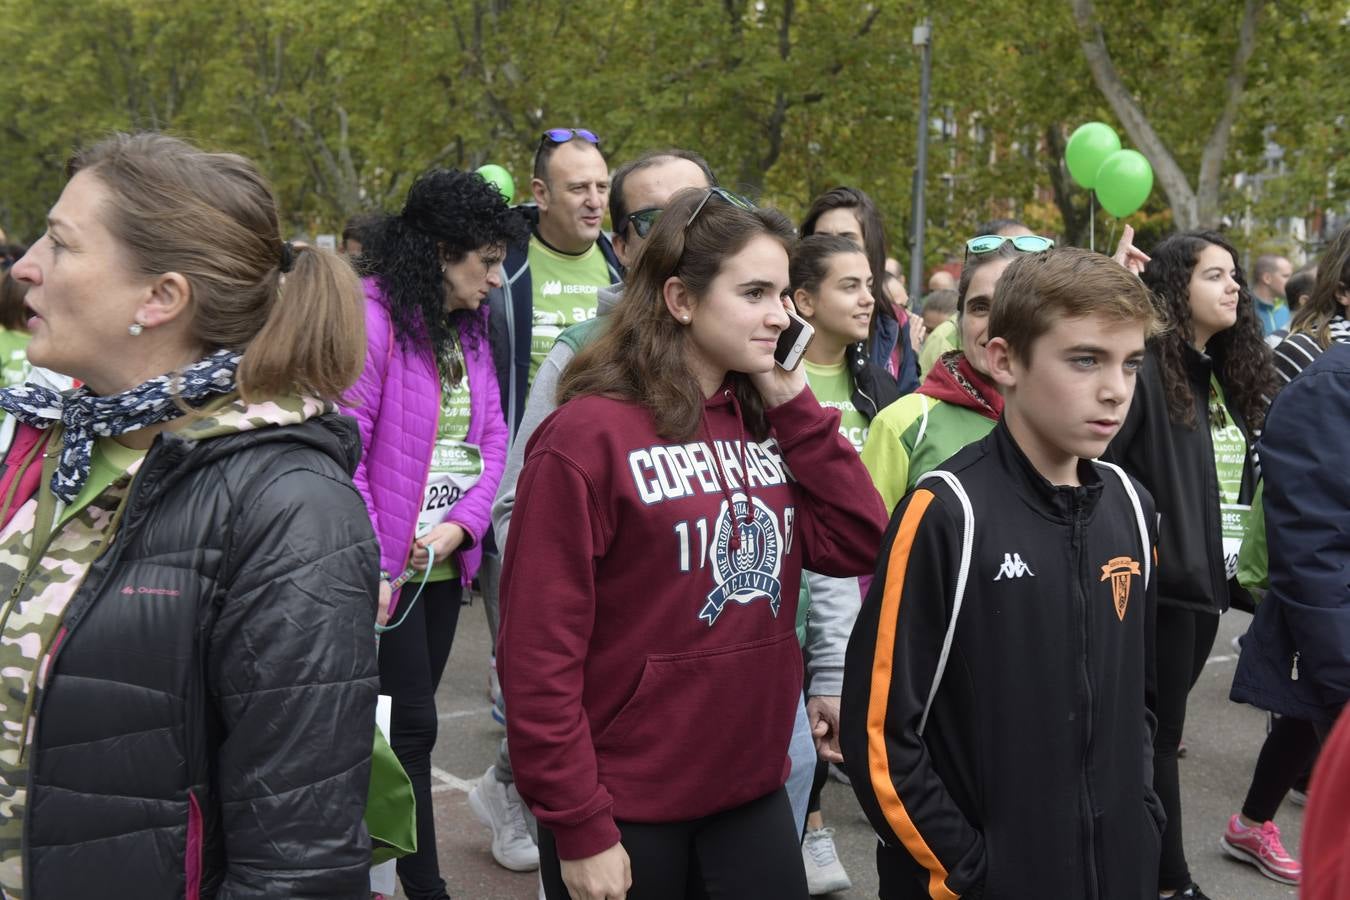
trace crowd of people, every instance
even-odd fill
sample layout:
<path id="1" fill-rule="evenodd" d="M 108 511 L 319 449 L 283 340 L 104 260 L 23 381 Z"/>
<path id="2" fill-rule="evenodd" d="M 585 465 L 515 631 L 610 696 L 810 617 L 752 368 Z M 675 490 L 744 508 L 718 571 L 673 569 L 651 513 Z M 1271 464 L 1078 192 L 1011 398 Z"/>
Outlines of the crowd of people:
<path id="1" fill-rule="evenodd" d="M 549 129 L 536 146 L 529 201 L 517 206 L 479 175 L 437 168 L 415 180 L 400 211 L 349 222 L 339 254 L 284 239 L 274 194 L 251 161 L 156 134 L 116 135 L 77 153 L 41 237 L 6 250 L 0 297 L 0 586 L 9 590 L 0 618 L 0 898 L 95 896 L 120 883 L 140 897 L 369 897 L 377 694 L 390 697 L 389 743 L 410 788 L 416 843 L 395 865 L 410 900 L 446 900 L 431 787 L 438 693 L 467 591 L 486 601 L 492 712 L 506 734 L 467 798 L 503 868 L 533 872 L 546 900 L 806 898 L 851 886 L 819 801 L 830 774 L 849 784 L 874 831 L 881 898 L 1206 897 L 1187 865 L 1180 769 L 1188 699 L 1230 606 L 1255 613 L 1241 647 L 1231 698 L 1271 714 L 1245 800 L 1214 838 L 1262 875 L 1326 898 L 1349 890 L 1338 804 L 1350 790 L 1350 725 L 1333 729 L 1350 693 L 1350 485 L 1335 436 L 1350 434 L 1350 227 L 1297 272 L 1285 256 L 1257 255 L 1248 279 L 1238 249 L 1219 231 L 1177 232 L 1144 252 L 1128 227 L 1114 257 L 1065 246 L 1008 218 L 983 222 L 921 292 L 889 253 L 882 213 L 864 191 L 843 185 L 815 197 L 801 223 L 724 188 L 705 158 L 689 149 L 653 149 L 613 167 L 596 132 L 578 127 Z M 1287 796 L 1309 804 L 1301 856 L 1285 847 L 1273 818 Z M 778 338 L 799 322 L 813 332 L 800 365 L 782 365 Z"/>

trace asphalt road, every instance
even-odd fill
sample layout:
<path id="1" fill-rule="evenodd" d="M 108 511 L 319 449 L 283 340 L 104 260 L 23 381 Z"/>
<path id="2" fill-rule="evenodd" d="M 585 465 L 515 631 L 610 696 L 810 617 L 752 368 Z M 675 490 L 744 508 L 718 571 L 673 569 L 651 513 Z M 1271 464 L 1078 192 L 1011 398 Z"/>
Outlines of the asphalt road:
<path id="1" fill-rule="evenodd" d="M 1265 731 L 1265 714 L 1226 699 L 1237 656 L 1228 642 L 1246 629 L 1251 617 L 1233 611 L 1224 617 L 1212 656 L 1191 698 L 1185 740 L 1189 754 L 1181 761 L 1186 843 L 1193 877 L 1214 900 L 1272 900 L 1297 897 L 1297 890 L 1261 877 L 1254 868 L 1225 857 L 1217 842 L 1228 817 L 1240 807 Z M 441 867 L 454 900 L 533 900 L 537 893 L 536 875 L 511 873 L 497 866 L 490 856 L 490 833 L 477 822 L 467 805 L 466 792 L 493 761 L 503 729 L 491 720 L 486 695 L 488 632 L 480 602 L 463 608 L 455 646 L 439 694 L 440 736 L 433 760 L 436 770 L 436 809 Z M 824 792 L 823 807 L 828 824 L 834 827 L 840 856 L 854 884 L 851 890 L 830 896 L 841 898 L 875 898 L 874 837 L 848 787 L 831 781 Z M 1302 821 L 1302 809 L 1286 802 L 1276 816 L 1287 846 L 1296 856 Z"/>

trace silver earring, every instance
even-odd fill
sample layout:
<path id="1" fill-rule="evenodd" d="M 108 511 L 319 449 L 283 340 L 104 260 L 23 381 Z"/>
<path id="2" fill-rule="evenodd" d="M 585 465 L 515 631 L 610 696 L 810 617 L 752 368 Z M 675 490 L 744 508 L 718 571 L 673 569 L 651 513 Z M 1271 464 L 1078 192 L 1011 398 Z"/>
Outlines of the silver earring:
<path id="1" fill-rule="evenodd" d="M 144 331 L 144 326 L 138 322 L 134 322 L 128 327 L 128 331 L 131 336 L 138 336 Z"/>
<path id="2" fill-rule="evenodd" d="M 690 317 L 687 313 L 680 318 L 683 322 L 687 323 L 690 321 Z"/>

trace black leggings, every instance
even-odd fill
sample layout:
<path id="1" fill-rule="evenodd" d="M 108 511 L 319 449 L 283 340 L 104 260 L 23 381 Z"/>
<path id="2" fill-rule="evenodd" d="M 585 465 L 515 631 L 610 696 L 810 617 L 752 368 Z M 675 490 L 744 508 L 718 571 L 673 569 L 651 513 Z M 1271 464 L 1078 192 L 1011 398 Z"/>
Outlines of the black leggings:
<path id="1" fill-rule="evenodd" d="M 798 837 L 786 791 L 780 790 L 731 810 L 684 822 L 654 824 L 618 822 L 622 844 L 630 859 L 633 885 L 627 896 L 629 900 L 807 900 L 808 894 Z M 568 893 L 563 883 L 554 840 L 546 827 L 539 828 L 540 870 L 547 900 L 568 900 Z"/>
<path id="2" fill-rule="evenodd" d="M 406 610 L 409 616 L 396 629 L 381 635 L 379 652 L 380 691 L 392 697 L 391 746 L 408 775 L 414 791 L 417 813 L 417 853 L 398 859 L 397 871 L 409 900 L 445 900 L 449 896 L 439 871 L 431 790 L 431 752 L 436 742 L 438 721 L 434 697 L 451 650 L 460 610 L 462 587 L 458 577 L 445 581 L 428 583 L 412 609 L 406 607 L 416 593 L 416 579 L 404 588 L 390 623 L 397 622 Z"/>
<path id="3" fill-rule="evenodd" d="M 828 780 L 829 765 L 825 760 L 818 758 L 816 764 L 811 789 L 808 800 L 807 815 L 821 811 L 821 799 L 823 788 Z"/>
<path id="4" fill-rule="evenodd" d="M 1241 811 L 1243 815 L 1259 823 L 1272 820 L 1287 793 L 1316 759 L 1320 745 L 1320 732 L 1325 730 L 1303 720 L 1282 716 L 1275 720 L 1260 752 L 1245 801 Z"/>
<path id="5" fill-rule="evenodd" d="M 1156 661 L 1156 698 L 1154 712 L 1158 721 L 1154 744 L 1154 787 L 1166 811 L 1167 821 L 1163 834 L 1159 876 L 1159 890 L 1181 890 L 1190 885 L 1191 879 L 1183 847 L 1182 816 L 1177 752 L 1183 732 L 1188 694 L 1202 672 L 1216 637 L 1219 615 L 1200 613 L 1160 605 L 1157 610 Z"/>

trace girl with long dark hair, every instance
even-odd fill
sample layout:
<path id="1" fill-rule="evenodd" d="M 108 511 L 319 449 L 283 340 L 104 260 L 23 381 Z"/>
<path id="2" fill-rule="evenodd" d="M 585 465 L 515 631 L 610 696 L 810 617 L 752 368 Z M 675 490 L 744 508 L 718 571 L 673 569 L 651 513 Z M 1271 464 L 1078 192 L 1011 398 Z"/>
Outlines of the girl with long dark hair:
<path id="1" fill-rule="evenodd" d="M 875 301 L 866 344 L 870 361 L 887 372 L 897 383 L 901 394 L 910 393 L 919 383 L 918 354 L 912 340 L 914 328 L 922 328 L 922 322 L 913 318 L 903 309 L 898 314 L 887 289 L 887 274 L 885 266 L 887 246 L 884 224 L 877 206 L 865 192 L 853 187 L 837 187 L 827 191 L 814 200 L 801 224 L 800 233 L 803 238 L 818 234 L 842 235 L 854 241 L 866 253 L 873 280 L 872 293 Z"/>
<path id="2" fill-rule="evenodd" d="M 1230 589 L 1240 591 L 1234 579 L 1238 546 L 1254 491 L 1252 439 L 1262 426 L 1276 376 L 1235 249 L 1217 232 L 1173 234 L 1154 249 L 1141 277 L 1154 293 L 1167 329 L 1151 341 L 1129 413 L 1107 453 L 1152 492 L 1160 517 L 1159 597 L 1156 642 L 1157 676 L 1152 708 L 1158 722 L 1154 743 L 1154 786 L 1167 812 L 1158 884 L 1162 896 L 1205 897 L 1191 878 L 1184 852 L 1177 752 L 1185 719 L 1187 695 L 1201 673 L 1216 635 L 1219 615 L 1230 606 Z"/>
<path id="3" fill-rule="evenodd" d="M 560 408 L 537 428 L 523 468 L 505 558 L 499 662 L 517 785 L 540 822 L 540 866 L 549 899 L 806 897 L 797 835 L 783 785 L 803 674 L 794 621 L 802 567 L 846 578 L 869 570 L 884 527 L 884 511 L 833 411 L 822 408 L 806 386 L 804 371 L 776 368 L 773 350 L 784 326 L 792 227 L 783 216 L 715 188 L 682 190 L 667 204 L 626 282 L 625 297 L 605 334 L 578 354 L 558 385 Z"/>
<path id="4" fill-rule="evenodd" d="M 437 169 L 416 180 L 400 215 L 387 217 L 364 233 L 363 257 L 368 346 L 364 371 L 352 391 L 349 410 L 360 426 L 362 455 L 355 477 L 380 540 L 382 620 L 393 619 L 379 646 L 381 690 L 393 698 L 390 743 L 412 782 L 417 801 L 418 852 L 400 859 L 397 868 L 406 894 L 414 900 L 439 900 L 448 896 L 438 868 L 430 780 L 430 755 L 438 733 L 434 696 L 453 644 L 464 586 L 474 578 L 507 450 L 507 433 L 487 337 L 487 309 L 483 304 L 490 289 L 500 285 L 499 268 L 508 243 L 523 239 L 525 226 L 509 209 L 498 191 L 476 174 Z"/>
<path id="5" fill-rule="evenodd" d="M 885 371 L 869 361 L 865 344 L 874 310 L 873 284 L 868 258 L 859 245 L 843 235 L 815 234 L 800 241 L 794 249 L 789 270 L 794 303 L 800 315 L 816 329 L 804 361 L 809 386 L 822 404 L 841 411 L 840 432 L 861 452 L 872 419 L 900 396 L 894 381 Z M 808 673 L 806 688 L 808 717 L 812 726 L 824 719 L 837 720 L 844 651 L 862 599 L 857 578 L 837 579 L 807 571 L 798 615 Z M 821 810 L 821 796 L 830 762 L 841 763 L 843 758 L 825 748 L 816 763 L 806 809 L 807 815 L 802 857 L 812 895 L 847 890 L 851 884 L 835 849 L 832 829 L 826 827 Z"/>

